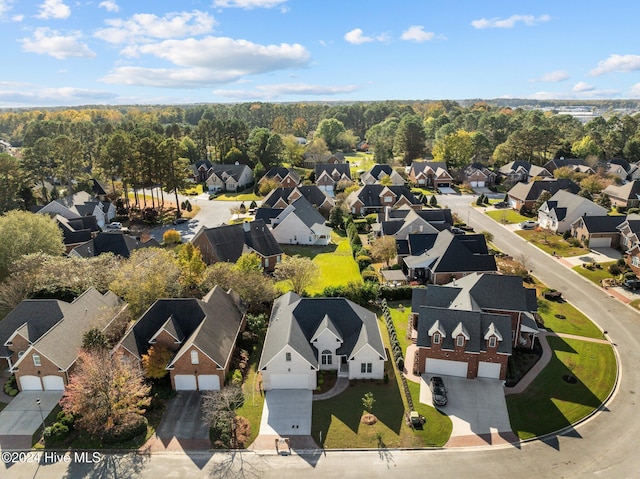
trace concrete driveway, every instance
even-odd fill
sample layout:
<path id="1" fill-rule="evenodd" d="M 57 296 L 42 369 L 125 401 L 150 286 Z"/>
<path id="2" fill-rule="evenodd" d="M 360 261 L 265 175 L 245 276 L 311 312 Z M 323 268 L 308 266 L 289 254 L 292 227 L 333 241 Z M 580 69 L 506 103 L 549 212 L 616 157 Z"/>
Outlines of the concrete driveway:
<path id="1" fill-rule="evenodd" d="M 260 427 L 259 435 L 275 435 L 283 437 L 287 437 L 291 435 L 311 435 L 312 401 L 312 390 L 271 390 L 266 392 L 265 400 Z"/>
<path id="2" fill-rule="evenodd" d="M 516 438 L 511 429 L 505 398 L 503 385 L 502 381 L 482 378 L 470 379 L 448 376 L 442 376 L 447 390 L 448 402 L 446 406 L 436 408 L 449 416 L 453 424 L 453 428 L 450 440 L 446 445 L 450 447 L 461 446 L 483 445 L 510 442 Z M 420 402 L 433 406 L 431 393 L 428 382 L 432 374 L 422 376 L 420 392 Z"/>
<path id="3" fill-rule="evenodd" d="M 0 446 L 3 450 L 30 449 L 32 445 L 32 437 L 35 432 L 42 424 L 42 417 L 46 418 L 59 402 L 63 395 L 63 391 L 22 391 L 12 400 L 0 414 Z M 39 397 L 40 401 L 40 409 L 36 401 Z"/>
<path id="4" fill-rule="evenodd" d="M 152 451 L 175 450 L 207 450 L 211 448 L 211 442 L 209 438 L 209 426 L 203 421 L 201 411 L 202 395 L 196 391 L 180 391 L 169 402 L 155 434 L 147 443 Z"/>

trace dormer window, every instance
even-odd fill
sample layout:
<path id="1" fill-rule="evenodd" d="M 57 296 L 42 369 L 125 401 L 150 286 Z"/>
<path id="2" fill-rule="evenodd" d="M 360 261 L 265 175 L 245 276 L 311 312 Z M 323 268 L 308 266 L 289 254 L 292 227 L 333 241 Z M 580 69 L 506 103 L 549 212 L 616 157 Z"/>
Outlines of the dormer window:
<path id="1" fill-rule="evenodd" d="M 432 342 L 435 344 L 440 344 L 441 340 L 441 336 L 440 333 L 434 333 L 432 337 Z"/>
<path id="2" fill-rule="evenodd" d="M 385 196 L 384 198 L 384 202 L 387 203 L 391 203 L 393 199 L 393 198 L 389 196 Z"/>
<path id="3" fill-rule="evenodd" d="M 461 347 L 463 347 L 465 342 L 465 339 L 463 335 L 458 335 L 456 338 L 456 346 Z"/>
<path id="4" fill-rule="evenodd" d="M 496 338 L 495 336 L 491 336 L 489 339 L 489 347 L 491 348 L 495 348 L 496 346 Z"/>

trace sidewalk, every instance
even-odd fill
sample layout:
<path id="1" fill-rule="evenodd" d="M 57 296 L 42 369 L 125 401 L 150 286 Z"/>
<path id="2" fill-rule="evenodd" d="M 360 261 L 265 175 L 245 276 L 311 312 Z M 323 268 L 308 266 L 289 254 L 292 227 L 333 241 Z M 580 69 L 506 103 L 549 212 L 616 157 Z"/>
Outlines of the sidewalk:
<path id="1" fill-rule="evenodd" d="M 328 399 L 338 395 L 348 388 L 349 384 L 349 379 L 344 377 L 337 378 L 337 380 L 333 388 L 325 393 L 314 395 L 313 396 L 312 400 L 315 401 Z"/>
<path id="2" fill-rule="evenodd" d="M 514 387 L 504 387 L 505 395 L 518 394 L 522 393 L 532 382 L 551 360 L 553 352 L 548 343 L 546 337 L 550 333 L 544 332 L 540 332 L 538 335 L 538 339 L 543 350 L 543 352 L 540 358 L 536 363 Z"/>

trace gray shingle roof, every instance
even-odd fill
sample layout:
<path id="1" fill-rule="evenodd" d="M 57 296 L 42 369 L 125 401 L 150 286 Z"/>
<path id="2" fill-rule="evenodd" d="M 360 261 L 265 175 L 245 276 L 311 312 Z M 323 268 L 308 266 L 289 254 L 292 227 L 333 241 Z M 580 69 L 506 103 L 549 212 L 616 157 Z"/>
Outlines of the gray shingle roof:
<path id="1" fill-rule="evenodd" d="M 508 195 L 520 200 L 528 200 L 530 201 L 538 199 L 543 190 L 549 191 L 553 196 L 558 190 L 565 190 L 577 194 L 581 188 L 569 179 L 559 179 L 557 180 L 538 180 L 527 183 L 518 183 L 509 190 Z"/>
<path id="2" fill-rule="evenodd" d="M 442 338 L 442 349 L 455 350 L 455 340 L 454 331 L 460 332 L 461 330 L 467 333 L 469 337 L 465 350 L 469 352 L 478 353 L 486 350 L 486 343 L 485 336 L 492 328 L 499 332 L 502 340 L 498 342 L 498 352 L 511 355 L 512 351 L 511 336 L 511 318 L 506 315 L 491 314 L 475 311 L 455 310 L 422 306 L 419 310 L 417 346 L 422 347 L 431 347 L 431 336 L 428 331 L 437 321 L 444 334 Z"/>
<path id="3" fill-rule="evenodd" d="M 291 204 L 295 209 L 294 213 L 308 228 L 312 228 L 314 225 L 318 224 L 322 225 L 325 223 L 325 219 L 304 197 L 300 197 Z"/>
<path id="4" fill-rule="evenodd" d="M 157 242 L 152 243 L 148 242 L 143 243 L 135 237 L 124 233 L 121 231 L 100 232 L 96 237 L 83 244 L 79 245 L 72 250 L 73 253 L 81 257 L 86 258 L 97 256 L 104 253 L 112 253 L 117 256 L 125 258 L 129 258 L 132 252 L 138 249 L 153 246 L 158 246 Z"/>
<path id="5" fill-rule="evenodd" d="M 362 186 L 360 189 L 351 193 L 347 199 L 347 204 L 353 204 L 353 203 L 357 197 L 366 207 L 377 207 L 390 206 L 382 204 L 380 197 L 380 195 L 385 188 L 387 188 L 396 196 L 396 203 L 401 197 L 405 197 L 411 205 L 421 205 L 420 201 L 411 193 L 410 189 L 405 186 L 387 186 L 376 184 Z"/>
<path id="6" fill-rule="evenodd" d="M 278 176 L 283 180 L 288 174 L 296 183 L 300 183 L 300 175 L 294 170 L 279 166 L 275 166 L 265 173 L 264 178 L 273 178 Z"/>
<path id="7" fill-rule="evenodd" d="M 318 351 L 309 343 L 318 330 L 319 325 L 329 317 L 336 331 L 340 333 L 343 342 L 336 354 L 350 356 L 358 351 L 364 344 L 369 344 L 382 358 L 386 357 L 376 316 L 370 311 L 344 298 L 302 298 L 293 292 L 289 292 L 275 300 L 272 310 L 259 368 L 262 369 L 288 345 L 314 366 L 318 367 Z"/>
<path id="8" fill-rule="evenodd" d="M 23 327 L 22 331 L 29 341 L 33 343 L 64 317 L 65 313 L 68 309 L 69 304 L 63 301 L 50 299 L 28 299 L 23 301 L 17 306 L 0 321 L 0 357 L 7 357 L 12 354 L 4 344 L 13 333 L 18 329 Z"/>
<path id="9" fill-rule="evenodd" d="M 315 175 L 316 181 L 322 174 L 326 172 L 330 177 L 337 181 L 338 181 L 344 176 L 351 179 L 350 169 L 350 165 L 347 161 L 347 163 L 331 163 L 315 164 Z"/>
<path id="10" fill-rule="evenodd" d="M 300 185 L 296 187 L 280 187 L 273 190 L 263 199 L 262 206 L 274 207 L 279 199 L 283 199 L 287 205 L 291 203 L 290 197 L 294 190 L 298 190 L 302 196 L 303 196 L 313 205 L 319 207 L 328 201 L 333 205 L 333 200 L 326 196 L 324 192 L 314 185 Z"/>
<path id="11" fill-rule="evenodd" d="M 620 186 L 614 185 L 610 185 L 604 189 L 602 193 L 607 195 L 625 199 L 636 199 L 640 198 L 640 181 L 636 180 Z"/>

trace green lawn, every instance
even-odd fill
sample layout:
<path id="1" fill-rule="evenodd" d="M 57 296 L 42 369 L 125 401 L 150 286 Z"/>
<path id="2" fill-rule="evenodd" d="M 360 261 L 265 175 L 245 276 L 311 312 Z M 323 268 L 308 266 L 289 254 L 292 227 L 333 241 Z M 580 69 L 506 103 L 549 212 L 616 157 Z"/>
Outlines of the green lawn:
<path id="1" fill-rule="evenodd" d="M 553 432 L 568 426 L 585 417 L 601 405 L 613 388 L 616 376 L 616 361 L 611 345 L 552 337 L 547 339 L 554 352 L 551 361 L 532 383 L 522 394 L 506 396 L 512 429 L 521 439 L 525 439 Z M 571 384 L 563 380 L 564 375 L 571 375 L 577 378 L 577 383 Z"/>
<path id="2" fill-rule="evenodd" d="M 305 246 L 285 245 L 281 246 L 285 254 L 290 255 L 299 255 L 310 258 L 320 267 L 320 274 L 318 279 L 305 291 L 311 295 L 323 293 L 324 287 L 338 285 L 345 285 L 351 282 L 362 282 L 362 278 L 357 264 L 353 258 L 352 251 L 347 238 L 332 231 L 332 241 L 334 244 L 327 246 Z M 278 282 L 277 287 L 281 292 L 285 292 L 289 290 L 287 282 Z"/>
<path id="3" fill-rule="evenodd" d="M 251 423 L 251 435 L 245 447 L 250 445 L 255 439 L 259 432 L 260 425 L 264 403 L 264 397 L 260 390 L 260 381 L 257 369 L 261 352 L 261 346 L 256 346 L 252 352 L 249 363 L 249 369 L 243 385 L 243 390 L 245 397 L 245 401 L 242 407 L 236 410 L 236 414 L 245 417 Z"/>
<path id="4" fill-rule="evenodd" d="M 588 249 L 580 246 L 573 246 L 570 244 L 559 235 L 552 233 L 546 233 L 542 231 L 532 230 L 519 230 L 515 232 L 520 236 L 544 251 L 549 254 L 555 254 L 559 256 L 567 257 L 590 253 Z"/>
<path id="5" fill-rule="evenodd" d="M 608 267 L 616 263 L 616 261 L 612 261 L 610 262 L 600 263 L 601 268 L 592 270 L 586 268 L 582 265 L 579 265 L 572 268 L 574 271 L 588 279 L 599 286 L 603 285 L 601 280 L 615 277 L 608 271 Z"/>
<path id="6" fill-rule="evenodd" d="M 252 192 L 244 192 L 236 193 L 228 192 L 215 197 L 215 200 L 226 201 L 246 201 L 248 202 L 261 200 L 263 197 L 259 196 Z M 247 207 L 250 205 L 246 205 Z"/>
<path id="7" fill-rule="evenodd" d="M 397 337 L 403 352 L 405 355 L 407 347 L 411 344 L 411 340 L 407 338 L 408 321 L 408 317 L 411 313 L 410 299 L 408 306 L 406 301 L 403 308 L 405 310 L 403 311 L 397 307 L 402 303 L 398 302 L 388 302 L 389 311 L 390 311 L 393 323 L 395 327 Z M 385 327 L 383 322 L 381 328 Z"/>
<path id="8" fill-rule="evenodd" d="M 544 319 L 544 328 L 559 334 L 569 334 L 599 339 L 604 338 L 600 329 L 583 314 L 574 307 L 569 302 L 562 302 L 550 301 L 542 298 L 538 298 L 538 314 Z M 564 319 L 556 317 L 556 315 L 564 316 Z"/>
<path id="9" fill-rule="evenodd" d="M 502 209 L 500 210 L 489 211 L 485 213 L 496 221 L 505 224 L 514 224 L 523 222 L 532 219 L 519 214 L 519 213 L 514 210 L 510 209 Z"/>
<path id="10" fill-rule="evenodd" d="M 638 300 L 634 300 L 629 303 L 630 306 L 638 310 L 640 310 L 640 299 L 636 299 Z"/>

